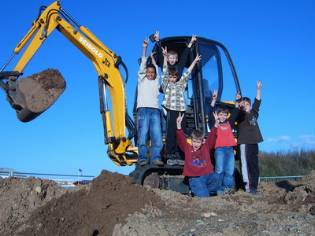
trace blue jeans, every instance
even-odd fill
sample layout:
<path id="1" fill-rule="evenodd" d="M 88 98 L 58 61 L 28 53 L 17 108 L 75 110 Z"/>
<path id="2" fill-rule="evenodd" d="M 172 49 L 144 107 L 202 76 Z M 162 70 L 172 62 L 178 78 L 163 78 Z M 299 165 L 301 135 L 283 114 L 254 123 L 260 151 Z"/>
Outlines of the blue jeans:
<path id="1" fill-rule="evenodd" d="M 197 177 L 189 177 L 189 186 L 194 196 L 201 197 L 208 197 L 214 193 L 215 193 L 218 191 L 219 187 L 219 182 L 218 184 L 219 179 L 217 174 L 215 173 L 209 173 L 209 174 Z"/>
<path id="2" fill-rule="evenodd" d="M 139 156 L 139 160 L 145 160 L 147 152 L 147 140 L 149 135 L 151 142 L 151 147 L 150 151 L 151 157 L 151 161 L 155 160 L 160 159 L 160 153 L 162 149 L 163 144 L 162 143 L 162 133 L 161 129 L 160 110 L 156 108 L 148 108 L 138 108 L 137 118 L 138 130 L 138 142 Z"/>
<path id="3" fill-rule="evenodd" d="M 221 191 L 233 189 L 234 185 L 234 175 L 233 177 L 234 171 L 235 162 L 234 155 L 234 151 L 233 147 L 220 147 L 215 149 L 215 171 L 219 176 L 219 181 L 221 186 L 220 189 Z"/>

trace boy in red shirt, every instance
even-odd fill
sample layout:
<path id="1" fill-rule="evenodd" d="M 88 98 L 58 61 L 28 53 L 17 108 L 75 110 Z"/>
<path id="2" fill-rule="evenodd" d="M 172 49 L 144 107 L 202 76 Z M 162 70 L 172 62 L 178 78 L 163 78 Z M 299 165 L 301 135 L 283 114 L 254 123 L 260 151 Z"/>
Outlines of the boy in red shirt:
<path id="1" fill-rule="evenodd" d="M 208 197 L 214 193 L 218 192 L 218 177 L 214 171 L 213 168 L 210 157 L 210 150 L 214 148 L 216 137 L 216 128 L 213 128 L 208 135 L 207 139 L 205 139 L 203 133 L 198 130 L 194 130 L 191 135 L 192 144 L 187 143 L 185 135 L 182 129 L 181 125 L 184 115 L 179 114 L 177 120 L 177 129 L 176 133 L 177 141 L 179 148 L 184 152 L 185 156 L 185 162 L 184 166 L 183 175 L 188 177 L 189 182 L 189 186 L 194 196 L 201 197 Z"/>
<path id="2" fill-rule="evenodd" d="M 217 123 L 217 136 L 215 146 L 215 171 L 219 177 L 219 183 L 221 186 L 219 190 L 218 194 L 228 193 L 232 191 L 234 187 L 234 171 L 235 165 L 234 152 L 234 148 L 237 144 L 233 134 L 233 127 L 239 112 L 237 106 L 230 111 L 224 108 L 219 107 L 215 111 L 212 118 L 210 113 L 210 118 L 215 119 Z M 215 90 L 213 93 L 211 105 L 210 110 L 213 111 L 217 98 L 217 93 Z"/>

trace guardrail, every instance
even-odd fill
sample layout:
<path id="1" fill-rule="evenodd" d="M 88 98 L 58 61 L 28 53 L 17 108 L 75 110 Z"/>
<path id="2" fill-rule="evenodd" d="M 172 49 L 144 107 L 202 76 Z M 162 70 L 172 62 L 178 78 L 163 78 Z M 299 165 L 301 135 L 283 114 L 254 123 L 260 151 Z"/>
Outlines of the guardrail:
<path id="1" fill-rule="evenodd" d="M 79 175 L 63 174 L 52 174 L 42 173 L 24 172 L 20 172 L 16 171 L 13 169 L 8 169 L 0 168 L 0 177 L 6 178 L 9 177 L 27 178 L 30 177 L 40 178 L 52 180 L 56 182 L 60 185 L 64 187 L 76 187 L 75 183 L 86 182 L 88 182 L 92 180 L 95 176 L 89 175 L 85 175 L 77 174 Z M 268 182 L 273 182 L 283 180 L 298 180 L 302 178 L 304 176 L 272 176 L 270 177 L 259 177 L 259 181 Z"/>
<path id="2" fill-rule="evenodd" d="M 26 178 L 31 177 L 52 180 L 58 183 L 60 186 L 68 188 L 69 187 L 76 187 L 75 183 L 89 182 L 96 176 L 88 175 L 84 175 L 80 174 L 76 175 L 66 174 L 59 174 L 43 173 L 23 172 L 16 171 L 13 169 L 8 169 L 0 168 L 0 177 L 5 178 L 9 177 Z"/>
<path id="3" fill-rule="evenodd" d="M 305 176 L 273 176 L 271 177 L 259 177 L 259 180 L 262 181 L 267 182 L 271 182 L 283 180 L 299 180 Z"/>

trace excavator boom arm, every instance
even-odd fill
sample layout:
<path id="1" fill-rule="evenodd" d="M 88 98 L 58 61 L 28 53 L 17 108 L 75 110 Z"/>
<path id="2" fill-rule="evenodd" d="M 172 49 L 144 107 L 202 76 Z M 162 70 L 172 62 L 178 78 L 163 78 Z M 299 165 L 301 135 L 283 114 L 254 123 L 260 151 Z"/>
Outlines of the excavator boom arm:
<path id="1" fill-rule="evenodd" d="M 126 128 L 125 124 L 126 108 L 124 82 L 119 70 L 119 65 L 121 58 L 116 55 L 108 48 L 91 32 L 86 28 L 77 24 L 69 16 L 61 7 L 58 0 L 46 8 L 33 23 L 32 27 L 18 44 L 14 50 L 14 54 L 19 54 L 27 44 L 27 47 L 20 58 L 14 69 L 15 72 L 22 74 L 24 69 L 38 50 L 55 29 L 62 33 L 72 43 L 92 62 L 98 74 L 98 78 L 100 105 L 100 109 L 103 121 L 104 128 L 105 142 L 108 146 L 108 153 L 110 158 L 118 165 L 130 165 L 136 162 L 137 156 L 137 149 L 132 146 L 132 141 L 125 136 Z M 111 112 L 108 107 L 106 94 L 108 90 L 111 102 Z"/>

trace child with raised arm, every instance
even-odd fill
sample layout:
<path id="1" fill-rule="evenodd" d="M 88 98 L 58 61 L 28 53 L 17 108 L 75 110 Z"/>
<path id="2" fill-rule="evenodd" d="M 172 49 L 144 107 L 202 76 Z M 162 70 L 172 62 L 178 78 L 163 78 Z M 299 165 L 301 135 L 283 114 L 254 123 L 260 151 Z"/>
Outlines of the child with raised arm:
<path id="1" fill-rule="evenodd" d="M 194 196 L 201 197 L 208 197 L 214 194 L 218 191 L 218 179 L 216 174 L 213 170 L 213 168 L 210 157 L 211 149 L 213 149 L 215 144 L 216 136 L 216 128 L 214 127 L 208 135 L 207 139 L 204 138 L 204 134 L 199 130 L 193 130 L 191 137 L 191 144 L 187 143 L 186 138 L 181 126 L 184 114 L 179 114 L 177 120 L 177 131 L 176 129 L 177 142 L 180 148 L 184 152 L 185 160 L 183 174 L 184 176 L 188 177 L 189 185 L 190 189 Z"/>
<path id="2" fill-rule="evenodd" d="M 197 40 L 197 36 L 193 34 L 190 41 L 187 45 L 183 51 L 180 55 L 179 57 L 178 53 L 174 50 L 170 49 L 167 53 L 167 62 L 168 68 L 171 68 L 177 71 L 179 75 L 180 78 L 182 74 L 185 66 L 190 54 L 193 45 Z M 157 31 L 150 37 L 152 41 L 155 41 L 158 47 L 159 53 L 163 53 L 163 49 L 161 44 L 160 42 L 160 38 L 159 31 Z"/>
<path id="3" fill-rule="evenodd" d="M 138 74 L 138 84 L 137 89 L 138 93 L 137 98 L 137 117 L 138 139 L 138 148 L 139 154 L 138 163 L 142 166 L 147 164 L 150 162 L 146 156 L 147 152 L 147 137 L 149 136 L 151 143 L 150 153 L 151 159 L 151 163 L 157 165 L 164 165 L 160 157 L 160 153 L 162 149 L 162 136 L 160 115 L 159 102 L 159 89 L 160 85 L 157 66 L 152 55 L 151 55 L 153 64 L 146 65 L 147 60 L 146 53 L 148 45 L 148 40 L 144 40 L 143 45 L 143 50 L 142 55 L 141 62 Z"/>
<path id="4" fill-rule="evenodd" d="M 237 118 L 238 114 L 238 108 L 236 107 L 230 110 L 230 111 L 225 108 L 219 107 L 215 109 L 215 112 L 212 113 L 215 107 L 216 102 L 217 98 L 217 91 L 214 91 L 210 108 L 211 113 L 209 118 L 218 121 L 217 126 L 217 137 L 215 145 L 215 172 L 218 174 L 220 187 L 219 192 L 220 194 L 232 192 L 235 184 L 234 181 L 234 170 L 235 164 L 234 151 L 234 147 L 237 146 L 236 140 L 233 133 L 234 124 Z"/>
<path id="5" fill-rule="evenodd" d="M 201 56 L 197 55 L 193 62 L 191 64 L 186 72 L 180 77 L 179 73 L 174 69 L 168 68 L 167 63 L 167 49 L 163 47 L 164 63 L 163 68 L 162 83 L 162 87 L 164 94 L 164 99 L 162 103 L 163 107 L 166 109 L 167 117 L 166 145 L 167 163 L 169 165 L 175 165 L 182 164 L 182 161 L 178 161 L 179 158 L 176 155 L 177 150 L 176 135 L 176 120 L 180 112 L 185 112 L 186 108 L 185 98 L 184 95 L 187 82 L 192 71 L 197 63 L 201 60 Z"/>
<path id="6" fill-rule="evenodd" d="M 253 104 L 251 107 L 251 100 L 247 97 L 242 97 L 240 105 L 241 112 L 238 121 L 238 142 L 240 150 L 241 164 L 242 175 L 245 186 L 245 191 L 256 195 L 258 184 L 259 175 L 258 154 L 259 150 L 258 143 L 262 142 L 263 138 L 260 131 L 257 120 L 258 120 L 260 104 L 261 104 L 261 96 L 262 82 L 258 80 L 256 87 L 256 96 Z"/>

